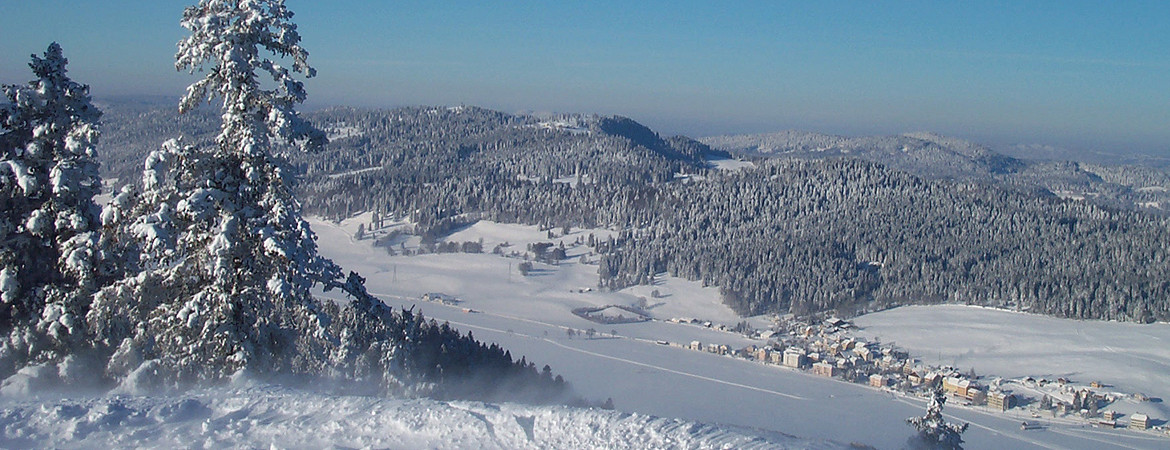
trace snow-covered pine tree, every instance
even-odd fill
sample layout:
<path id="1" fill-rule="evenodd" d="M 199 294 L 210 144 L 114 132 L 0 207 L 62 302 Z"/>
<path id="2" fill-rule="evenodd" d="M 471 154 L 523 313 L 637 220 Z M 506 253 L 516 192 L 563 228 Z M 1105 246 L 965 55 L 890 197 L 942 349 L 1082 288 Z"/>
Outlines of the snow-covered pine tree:
<path id="1" fill-rule="evenodd" d="M 309 291 L 315 286 L 348 287 L 363 301 L 371 300 L 358 285 L 347 284 L 340 268 L 316 253 L 315 237 L 302 217 L 290 183 L 287 164 L 272 151 L 274 142 L 299 142 L 306 151 L 321 147 L 325 136 L 298 115 L 294 107 L 305 99 L 303 84 L 293 74 L 313 75 L 290 12 L 279 0 L 205 0 L 185 10 L 181 24 L 192 34 L 179 43 L 176 68 L 207 74 L 189 87 L 179 106 L 183 113 L 214 99 L 221 99 L 222 126 L 213 148 L 196 148 L 171 141 L 148 157 L 140 191 L 122 191 L 104 217 L 111 228 L 121 229 L 124 239 L 137 243 L 139 272 L 100 293 L 89 320 L 105 345 L 117 349 L 108 369 L 116 380 L 149 361 L 163 381 L 219 380 L 246 367 L 261 373 L 322 369 L 293 366 L 306 361 L 297 354 L 322 353 L 320 348 L 306 348 L 335 338 L 325 336 L 328 319 Z M 262 55 L 262 50 L 292 61 L 292 71 Z M 264 82 L 260 73 L 266 73 L 272 81 Z"/>
<path id="2" fill-rule="evenodd" d="M 943 407 L 946 401 L 946 395 L 941 388 L 936 388 L 928 405 L 927 414 L 923 416 L 917 416 L 909 418 L 905 421 L 919 432 L 916 444 L 924 444 L 927 448 L 938 449 L 960 449 L 963 441 L 961 435 L 968 428 L 969 424 L 965 423 L 961 425 L 946 422 L 942 414 Z"/>
<path id="3" fill-rule="evenodd" d="M 293 195 L 288 165 L 273 152 L 273 142 L 299 143 L 307 151 L 324 145 L 324 135 L 299 117 L 293 107 L 306 98 L 302 83 L 289 70 L 260 55 L 261 49 L 292 61 L 293 72 L 313 76 L 289 12 L 280 0 L 204 0 L 185 11 L 182 23 L 193 35 L 179 43 L 178 69 L 206 69 L 207 76 L 190 86 L 179 107 L 184 112 L 216 97 L 222 100 L 223 123 L 214 148 L 195 148 L 172 140 L 148 157 L 140 190 L 126 189 L 116 197 L 102 218 L 114 241 L 124 242 L 138 254 L 131 274 L 96 294 L 87 320 L 100 348 L 108 355 L 106 378 L 136 386 L 222 380 L 244 369 L 258 376 L 322 377 L 359 382 L 363 389 L 468 396 L 495 395 L 488 386 L 504 391 L 521 386 L 541 400 L 562 394 L 564 382 L 547 382 L 530 375 L 505 352 L 410 311 L 396 312 L 366 292 L 363 279 L 354 272 L 345 277 L 339 267 L 317 253 L 316 242 Z M 354 300 L 345 305 L 315 299 L 310 291 L 316 286 L 346 291 Z M 259 72 L 270 75 L 272 89 L 263 88 Z"/>
<path id="4" fill-rule="evenodd" d="M 88 86 L 74 82 L 66 74 L 67 61 L 60 46 L 53 42 L 40 58 L 34 54 L 29 65 L 37 78 L 26 85 L 6 85 L 3 89 L 7 102 L 0 106 L 0 319 L 0 334 L 6 337 L 0 344 L 0 380 L 26 365 L 58 361 L 83 341 L 83 318 L 92 293 L 99 287 L 101 277 L 96 268 L 101 257 L 99 247 L 99 209 L 92 198 L 101 190 L 95 149 L 99 136 L 98 126 L 101 113 L 90 101 Z"/>

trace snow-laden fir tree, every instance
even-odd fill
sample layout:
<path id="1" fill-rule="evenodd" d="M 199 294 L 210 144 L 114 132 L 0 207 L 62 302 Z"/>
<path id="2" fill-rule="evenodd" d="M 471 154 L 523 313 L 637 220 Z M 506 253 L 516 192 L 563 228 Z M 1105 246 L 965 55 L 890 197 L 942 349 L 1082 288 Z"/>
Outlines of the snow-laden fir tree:
<path id="1" fill-rule="evenodd" d="M 942 414 L 943 407 L 946 401 L 946 395 L 941 388 L 935 390 L 929 403 L 926 415 L 908 418 L 906 422 L 919 431 L 915 444 L 924 445 L 928 448 L 947 449 L 960 449 L 963 441 L 961 435 L 967 428 L 969 424 L 965 423 L 961 425 L 946 422 Z"/>
<path id="2" fill-rule="evenodd" d="M 213 148 L 198 148 L 171 141 L 147 158 L 140 190 L 126 189 L 117 196 L 102 217 L 105 225 L 135 258 L 129 276 L 96 294 L 88 319 L 94 337 L 108 357 L 105 377 L 134 386 L 158 384 L 166 386 L 224 379 L 244 370 L 259 376 L 321 377 L 362 382 L 363 389 L 462 395 L 487 387 L 504 389 L 516 382 L 537 384 L 526 392 L 546 397 L 558 394 L 564 383 L 541 383 L 533 365 L 515 364 L 504 350 L 485 345 L 411 311 L 395 312 L 366 292 L 361 277 L 352 272 L 346 277 L 338 266 L 318 254 L 314 237 L 293 195 L 288 165 L 273 150 L 276 143 L 296 143 L 311 151 L 325 143 L 324 135 L 299 117 L 294 107 L 305 99 L 303 84 L 293 75 L 313 76 L 290 12 L 280 0 L 204 0 L 185 11 L 182 24 L 192 35 L 179 43 L 176 67 L 207 74 L 188 88 L 179 109 L 186 112 L 207 100 L 220 99 L 223 123 Z M 313 287 L 344 290 L 353 300 L 345 305 L 313 298 Z M 291 63 L 291 71 L 261 54 L 263 50 Z"/>
<path id="3" fill-rule="evenodd" d="M 221 379 L 247 367 L 260 372 L 299 372 L 310 368 L 293 366 L 306 361 L 297 354 L 327 354 L 312 343 L 339 339 L 327 335 L 328 317 L 309 292 L 314 286 L 347 287 L 363 301 L 370 301 L 358 284 L 346 284 L 340 268 L 317 254 L 315 238 L 302 216 L 290 184 L 287 165 L 273 151 L 274 142 L 298 142 L 309 151 L 324 144 L 324 135 L 298 116 L 294 106 L 306 99 L 303 84 L 293 74 L 313 75 L 290 12 L 281 1 L 205 0 L 185 10 L 181 24 L 192 34 L 179 43 L 176 68 L 206 75 L 189 87 L 179 106 L 183 113 L 213 99 L 221 100 L 222 126 L 213 148 L 197 148 L 170 141 L 147 158 L 140 192 L 129 189 L 119 194 L 103 218 L 110 227 L 119 230 L 139 255 L 135 274 L 98 294 L 89 320 L 103 344 L 116 349 L 108 370 L 115 379 L 139 368 L 168 381 Z M 292 71 L 264 55 L 262 51 L 292 61 Z"/>
<path id="4" fill-rule="evenodd" d="M 66 74 L 67 61 L 60 46 L 53 42 L 42 56 L 32 55 L 31 68 L 37 78 L 26 85 L 6 85 L 3 89 L 7 101 L 0 107 L 0 322 L 0 380 L 26 365 L 51 362 L 62 358 L 83 341 L 83 321 L 90 298 L 101 282 L 97 263 L 102 259 L 99 248 L 99 210 L 93 199 L 100 189 L 95 147 L 99 138 L 98 123 L 102 113 L 91 104 L 88 86 L 74 82 Z"/>

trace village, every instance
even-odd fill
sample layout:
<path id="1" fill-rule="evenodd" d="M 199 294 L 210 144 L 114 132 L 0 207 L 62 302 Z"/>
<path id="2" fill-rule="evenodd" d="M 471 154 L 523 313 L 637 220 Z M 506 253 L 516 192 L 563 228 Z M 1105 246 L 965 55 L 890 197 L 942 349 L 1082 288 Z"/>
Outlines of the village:
<path id="1" fill-rule="evenodd" d="M 1021 418 L 1021 429 L 1044 429 L 1044 420 L 1078 421 L 1094 427 L 1121 428 L 1170 437 L 1170 430 L 1165 420 L 1138 413 L 1126 415 L 1108 408 L 1113 404 L 1125 400 L 1144 402 L 1153 400 L 1143 394 L 1114 392 L 1102 381 L 1079 382 L 1061 377 L 1053 380 L 1028 376 L 1018 379 L 1007 379 L 975 373 L 973 368 L 964 373 L 955 367 L 927 365 L 894 346 L 853 336 L 854 324 L 836 317 L 800 319 L 790 315 L 774 318 L 771 330 L 753 330 L 742 325 L 734 327 L 691 318 L 670 318 L 667 322 L 715 329 L 731 333 L 741 333 L 766 343 L 739 348 L 696 341 L 685 343 L 658 341 L 660 344 L 750 360 L 847 382 L 861 384 L 903 395 L 927 397 L 936 389 L 942 389 L 957 405 L 1007 414 Z"/>

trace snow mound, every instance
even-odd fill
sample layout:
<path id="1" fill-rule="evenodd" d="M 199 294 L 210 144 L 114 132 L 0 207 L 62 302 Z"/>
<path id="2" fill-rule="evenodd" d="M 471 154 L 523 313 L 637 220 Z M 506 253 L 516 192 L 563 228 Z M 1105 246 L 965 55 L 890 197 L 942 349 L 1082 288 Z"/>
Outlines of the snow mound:
<path id="1" fill-rule="evenodd" d="M 65 399 L 52 402 L 0 403 L 0 447 L 163 448 L 191 447 L 304 448 L 697 448 L 841 448 L 836 443 L 804 440 L 780 434 L 735 429 L 680 420 L 594 409 L 471 402 L 440 402 L 431 400 L 329 395 L 271 386 L 208 389 L 169 396 L 111 396 Z"/>

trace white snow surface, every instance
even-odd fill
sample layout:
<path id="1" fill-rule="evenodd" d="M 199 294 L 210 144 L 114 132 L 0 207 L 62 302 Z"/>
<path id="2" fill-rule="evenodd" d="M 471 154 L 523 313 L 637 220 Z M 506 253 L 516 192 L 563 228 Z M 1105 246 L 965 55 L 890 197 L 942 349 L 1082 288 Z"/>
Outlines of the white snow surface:
<path id="1" fill-rule="evenodd" d="M 775 433 L 701 424 L 687 421 L 595 409 L 472 402 L 444 402 L 422 399 L 403 399 L 350 395 L 333 395 L 288 388 L 245 383 L 241 386 L 197 390 L 181 394 L 145 396 L 112 395 L 45 400 L 0 402 L 0 448 L 399 448 L 403 449 L 446 448 L 515 449 L 558 448 L 801 448 L 843 448 L 828 441 L 809 441 Z"/>
<path id="2" fill-rule="evenodd" d="M 328 175 L 328 178 L 334 179 L 376 171 L 382 169 L 382 167 L 370 167 L 361 169 L 357 169 Z"/>
<path id="3" fill-rule="evenodd" d="M 722 170 L 738 170 L 746 168 L 752 168 L 756 165 L 751 161 L 747 160 L 724 158 L 708 158 L 707 162 L 710 167 Z"/>

